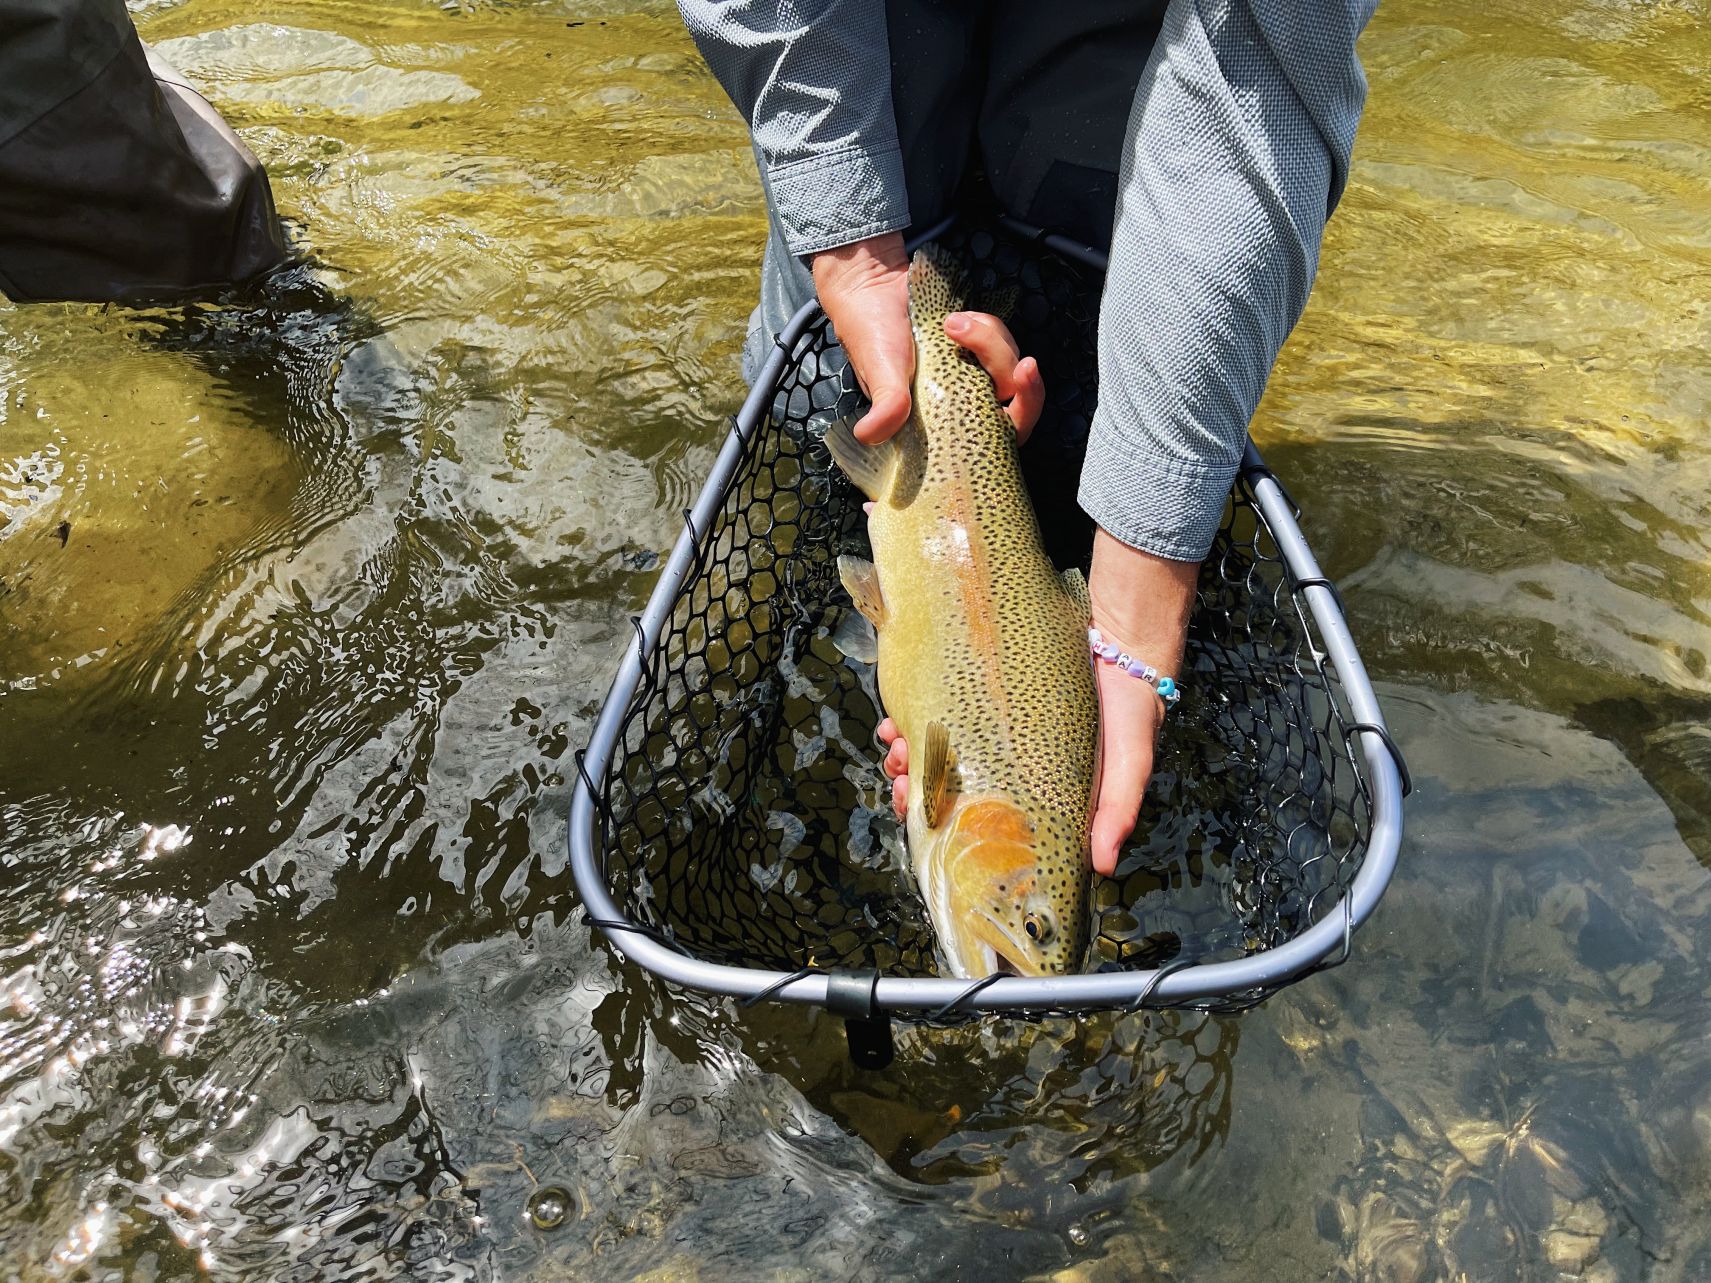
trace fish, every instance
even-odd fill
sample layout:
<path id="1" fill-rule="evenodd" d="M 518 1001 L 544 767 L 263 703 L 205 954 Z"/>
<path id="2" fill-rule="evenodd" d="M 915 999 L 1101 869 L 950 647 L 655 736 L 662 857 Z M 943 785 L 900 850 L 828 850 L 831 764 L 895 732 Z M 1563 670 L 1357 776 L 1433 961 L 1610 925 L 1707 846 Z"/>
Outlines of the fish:
<path id="1" fill-rule="evenodd" d="M 1040 977 L 1083 970 L 1089 933 L 1091 803 L 1095 777 L 1098 712 L 1088 635 L 1090 608 L 1086 578 L 1075 568 L 1060 574 L 1046 552 L 1021 470 L 1015 430 L 982 366 L 943 332 L 946 315 L 964 309 L 970 295 L 958 260 L 933 243 L 914 253 L 909 270 L 909 318 L 917 355 L 911 415 L 896 435 L 876 446 L 859 443 L 847 419 L 830 423 L 824 436 L 832 459 L 873 504 L 867 525 L 873 558 L 840 557 L 840 579 L 872 631 L 870 647 L 839 642 L 848 652 L 877 663 L 880 701 L 908 744 L 910 785 L 905 826 L 909 863 L 936 934 L 941 970 L 967 979 L 1001 973 Z"/>

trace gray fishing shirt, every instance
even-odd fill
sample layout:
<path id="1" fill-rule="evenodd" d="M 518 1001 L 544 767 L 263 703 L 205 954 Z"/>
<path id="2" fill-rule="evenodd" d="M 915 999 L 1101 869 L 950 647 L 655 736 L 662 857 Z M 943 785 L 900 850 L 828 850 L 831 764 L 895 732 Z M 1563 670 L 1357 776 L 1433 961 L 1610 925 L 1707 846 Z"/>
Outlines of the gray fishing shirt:
<path id="1" fill-rule="evenodd" d="M 1377 0 L 1170 0 L 1138 81 L 1117 158 L 1116 212 L 1099 324 L 1099 394 L 1078 499 L 1095 522 L 1126 544 L 1168 558 L 1199 561 L 1208 551 L 1241 457 L 1247 429 L 1276 356 L 1307 302 L 1326 219 L 1343 191 L 1366 86 L 1354 46 Z M 681 12 L 709 66 L 750 125 L 773 226 L 759 320 L 775 329 L 794 302 L 811 294 L 807 255 L 925 221 L 949 211 L 912 208 L 892 93 L 894 59 L 968 56 L 889 29 L 886 0 L 678 0 Z M 1057 10 L 1073 25 L 1076 5 Z"/>

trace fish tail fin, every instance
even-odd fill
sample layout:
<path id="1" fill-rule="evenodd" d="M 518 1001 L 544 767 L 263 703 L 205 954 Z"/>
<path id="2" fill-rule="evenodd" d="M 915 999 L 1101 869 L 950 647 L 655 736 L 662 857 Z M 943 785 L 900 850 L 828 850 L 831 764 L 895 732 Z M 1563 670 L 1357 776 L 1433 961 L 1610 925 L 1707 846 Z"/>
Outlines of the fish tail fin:
<path id="1" fill-rule="evenodd" d="M 911 324 L 918 327 L 924 321 L 941 321 L 944 316 L 960 311 L 986 312 L 1010 323 L 1017 309 L 1020 295 L 1017 284 L 992 281 L 990 273 L 980 271 L 938 243 L 930 243 L 917 250 L 911 262 L 909 282 Z"/>
<path id="2" fill-rule="evenodd" d="M 934 241 L 916 249 L 909 269 L 909 307 L 911 324 L 918 334 L 941 324 L 945 315 L 966 309 L 970 293 L 968 274 L 963 262 L 947 249 Z"/>

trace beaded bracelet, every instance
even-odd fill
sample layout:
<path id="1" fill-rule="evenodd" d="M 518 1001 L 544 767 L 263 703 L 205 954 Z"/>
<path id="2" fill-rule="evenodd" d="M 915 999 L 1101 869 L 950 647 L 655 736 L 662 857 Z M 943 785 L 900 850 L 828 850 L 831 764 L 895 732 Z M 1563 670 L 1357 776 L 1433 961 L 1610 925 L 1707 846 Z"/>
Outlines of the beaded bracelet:
<path id="1" fill-rule="evenodd" d="M 1091 652 L 1096 659 L 1112 664 L 1128 674 L 1152 685 L 1163 702 L 1167 712 L 1179 701 L 1181 694 L 1176 682 L 1170 677 L 1161 675 L 1156 668 L 1122 652 L 1116 644 L 1106 642 L 1097 628 L 1089 627 L 1088 634 Z"/>

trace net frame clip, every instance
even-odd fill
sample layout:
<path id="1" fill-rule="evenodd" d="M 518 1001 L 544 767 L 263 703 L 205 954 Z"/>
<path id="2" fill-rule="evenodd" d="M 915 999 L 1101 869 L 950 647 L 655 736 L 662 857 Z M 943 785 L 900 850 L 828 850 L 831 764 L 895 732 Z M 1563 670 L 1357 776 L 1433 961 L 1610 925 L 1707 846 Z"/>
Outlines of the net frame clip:
<path id="1" fill-rule="evenodd" d="M 860 972 L 834 972 L 828 976 L 825 1001 L 826 1009 L 844 1020 L 848 1049 L 851 1060 L 859 1069 L 882 1070 L 891 1064 L 895 1056 L 895 1045 L 890 1018 L 877 1007 L 875 999 L 880 976 L 876 970 Z"/>

